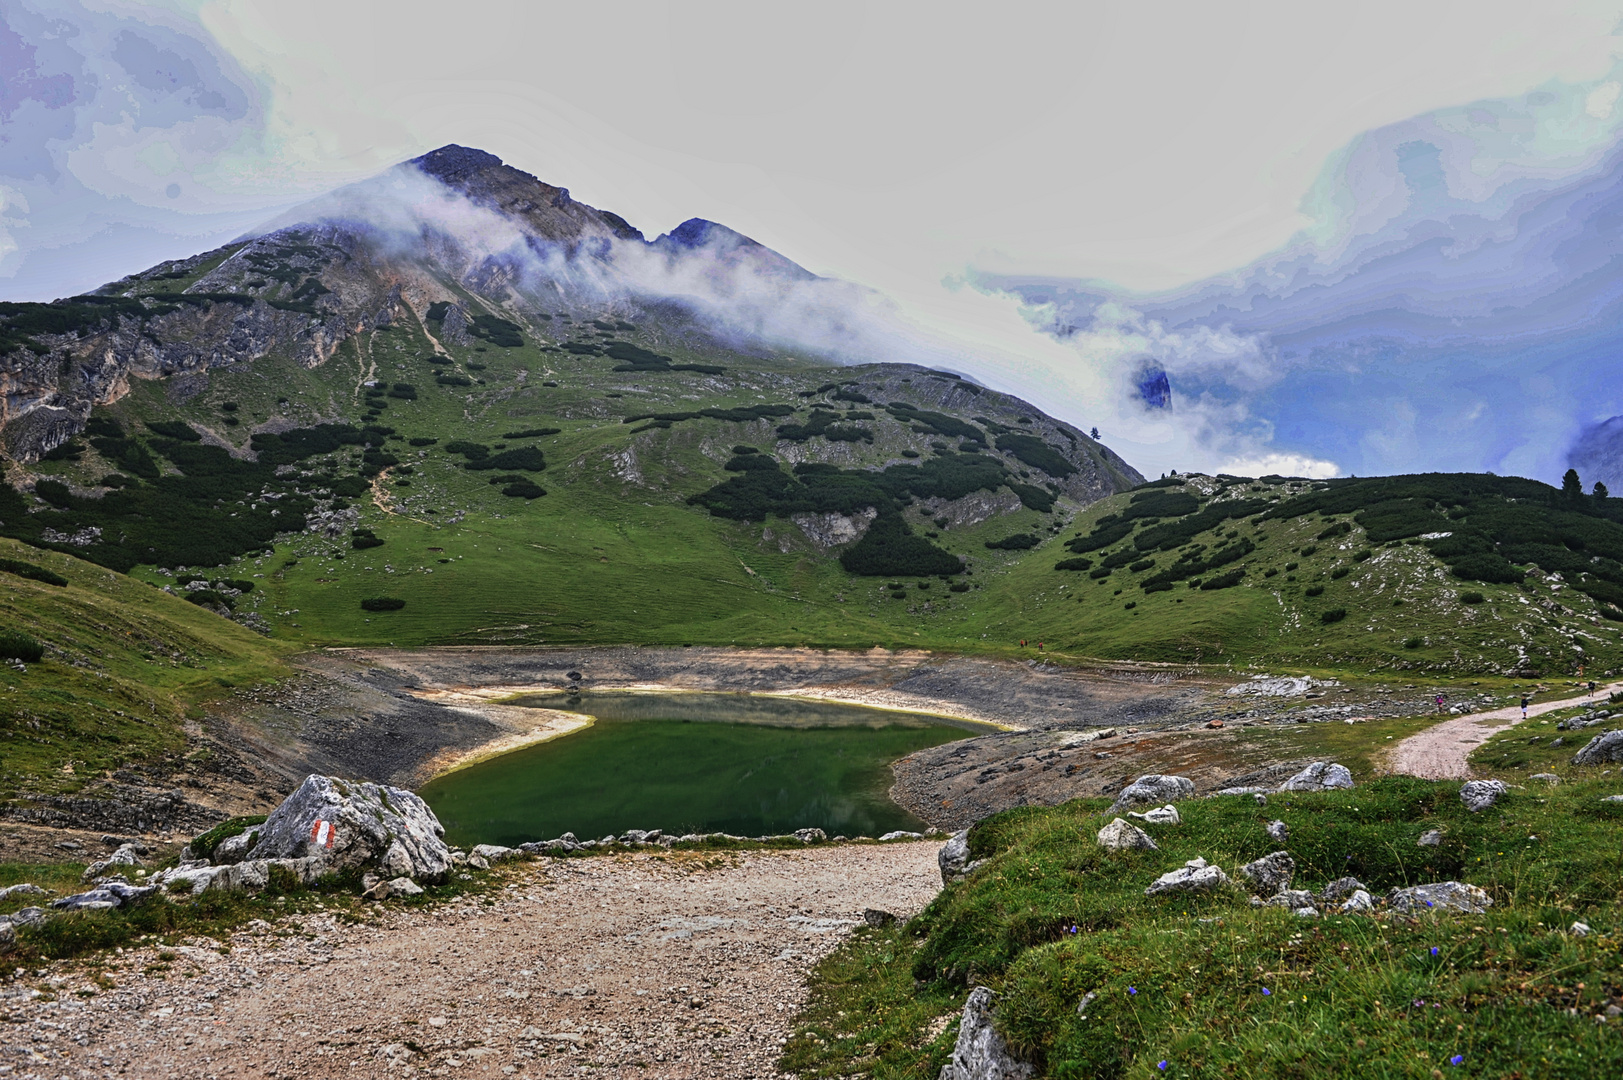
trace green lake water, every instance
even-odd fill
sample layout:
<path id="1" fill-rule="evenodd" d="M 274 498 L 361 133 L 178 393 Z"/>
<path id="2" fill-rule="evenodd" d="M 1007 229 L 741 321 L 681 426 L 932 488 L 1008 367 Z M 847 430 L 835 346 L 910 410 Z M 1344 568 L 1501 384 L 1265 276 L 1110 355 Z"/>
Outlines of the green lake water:
<path id="1" fill-rule="evenodd" d="M 917 750 L 983 733 L 990 728 L 960 721 L 837 704 L 723 694 L 647 694 L 603 692 L 577 695 L 534 695 L 515 703 L 585 713 L 597 718 L 591 728 L 485 761 L 431 781 L 419 791 L 445 826 L 448 842 L 512 844 L 573 833 L 584 840 L 636 829 L 662 829 L 669 833 L 723 832 L 754 837 L 816 826 L 831 835 L 876 836 L 897 829 L 922 830 L 923 823 L 889 799 L 890 763 Z"/>

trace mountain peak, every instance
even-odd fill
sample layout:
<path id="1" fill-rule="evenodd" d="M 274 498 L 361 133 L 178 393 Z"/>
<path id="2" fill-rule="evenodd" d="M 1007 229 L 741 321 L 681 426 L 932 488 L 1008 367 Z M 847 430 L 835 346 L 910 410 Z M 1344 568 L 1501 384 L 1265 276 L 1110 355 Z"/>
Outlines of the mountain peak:
<path id="1" fill-rule="evenodd" d="M 449 144 L 413 159 L 407 163 L 448 184 L 455 183 L 484 170 L 500 166 L 504 163 L 499 157 L 484 151 L 455 144 Z"/>

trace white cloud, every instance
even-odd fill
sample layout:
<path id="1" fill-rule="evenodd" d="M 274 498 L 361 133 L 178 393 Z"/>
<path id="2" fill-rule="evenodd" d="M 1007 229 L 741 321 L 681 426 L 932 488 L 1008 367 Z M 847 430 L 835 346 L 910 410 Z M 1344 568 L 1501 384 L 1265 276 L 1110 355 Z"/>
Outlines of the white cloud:
<path id="1" fill-rule="evenodd" d="M 1215 471 L 1238 476 L 1254 477 L 1270 475 L 1316 479 L 1327 479 L 1341 476 L 1341 469 L 1333 462 L 1303 455 L 1282 453 L 1268 453 L 1259 456 L 1233 459 L 1219 466 Z"/>

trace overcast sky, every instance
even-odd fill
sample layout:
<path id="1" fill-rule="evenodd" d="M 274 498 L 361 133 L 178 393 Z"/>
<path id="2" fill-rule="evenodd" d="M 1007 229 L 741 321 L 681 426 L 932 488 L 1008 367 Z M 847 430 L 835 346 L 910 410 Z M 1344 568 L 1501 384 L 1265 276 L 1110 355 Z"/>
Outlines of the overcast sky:
<path id="1" fill-rule="evenodd" d="M 1101 279 L 1130 290 L 1160 290 L 1244 266 L 1312 224 L 1302 206 L 1334 156 L 1362 133 L 1440 108 L 1525 94 L 1539 85 L 1597 83 L 1615 66 L 1623 3 L 1375 0 L 1358 4 L 1305 2 L 825 3 L 399 2 L 385 6 L 341 0 L 216 0 L 137 5 L 106 0 L 0 0 L 0 299 L 52 299 L 222 241 L 290 204 L 450 141 L 484 148 L 655 235 L 694 215 L 730 224 L 812 269 L 883 289 L 925 326 L 1009 349 L 1026 329 L 1010 306 L 950 286 L 969 269 Z M 1035 343 L 1021 375 L 1003 363 L 1002 380 L 1031 392 L 1064 383 L 1057 346 Z"/>

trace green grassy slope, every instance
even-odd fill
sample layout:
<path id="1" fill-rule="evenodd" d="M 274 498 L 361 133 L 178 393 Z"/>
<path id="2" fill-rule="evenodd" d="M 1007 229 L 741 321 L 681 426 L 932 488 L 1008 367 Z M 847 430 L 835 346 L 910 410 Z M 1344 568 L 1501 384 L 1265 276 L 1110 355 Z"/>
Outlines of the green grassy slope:
<path id="1" fill-rule="evenodd" d="M 1160 851 L 1108 852 L 1095 845 L 1094 832 L 1111 819 L 1104 800 L 1081 800 L 1053 809 L 1020 808 L 983 820 L 970 834 L 972 856 L 990 860 L 965 883 L 949 887 L 906 927 L 862 931 L 819 967 L 803 1025 L 788 1045 L 783 1066 L 805 1076 L 935 1077 L 950 1052 L 968 985 L 988 985 L 997 992 L 996 1022 L 1016 1053 L 1046 1077 L 1389 1076 L 1603 1076 L 1623 1069 L 1623 1049 L 1604 1010 L 1623 1003 L 1615 921 L 1618 874 L 1616 834 L 1623 806 L 1600 801 L 1617 786 L 1591 777 L 1555 788 L 1514 792 L 1488 811 L 1470 815 L 1456 797 L 1458 786 L 1391 777 L 1349 791 L 1273 796 L 1265 809 L 1239 797 L 1185 802 L 1181 827 L 1152 829 Z M 1454 878 L 1485 888 L 1494 902 L 1486 914 L 1338 915 L 1306 921 L 1281 908 L 1253 908 L 1239 887 L 1207 895 L 1144 896 L 1151 880 L 1197 856 L 1233 870 L 1283 846 L 1297 862 L 1295 888 L 1314 889 L 1351 874 L 1375 891 Z M 1291 839 L 1279 846 L 1263 830 L 1274 817 L 1286 821 Z M 1414 841 L 1428 828 L 1446 833 L 1441 847 L 1421 848 Z M 1587 937 L 1567 932 L 1580 919 L 1595 927 Z"/>
<path id="2" fill-rule="evenodd" d="M 72 791 L 107 772 L 184 752 L 187 714 L 200 703 L 237 687 L 274 678 L 286 672 L 282 659 L 289 650 L 205 610 L 130 578 L 67 556 L 0 539 L 0 557 L 40 566 L 69 581 L 62 588 L 0 570 L 0 627 L 28 634 L 46 647 L 43 659 L 36 663 L 0 665 L 0 798 Z"/>

